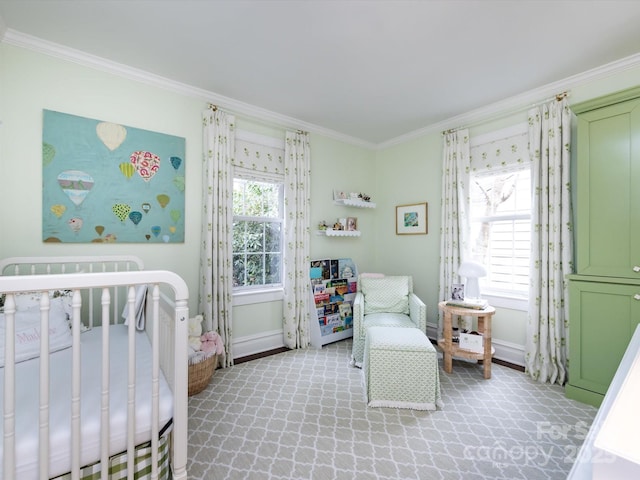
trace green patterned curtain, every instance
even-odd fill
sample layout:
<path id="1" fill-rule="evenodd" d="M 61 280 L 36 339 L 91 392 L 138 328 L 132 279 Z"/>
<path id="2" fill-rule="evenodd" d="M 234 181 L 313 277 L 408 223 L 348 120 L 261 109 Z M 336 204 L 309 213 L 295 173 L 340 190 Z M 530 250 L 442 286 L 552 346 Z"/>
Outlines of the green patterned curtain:
<path id="1" fill-rule="evenodd" d="M 310 146 L 308 133 L 296 132 L 286 132 L 285 153 L 285 208 L 284 293 L 283 316 L 284 344 L 290 348 L 307 348 L 310 342 L 310 319 L 309 308 L 310 288 L 309 273 L 310 259 L 309 255 L 310 173 Z"/>
<path id="2" fill-rule="evenodd" d="M 201 224 L 202 228 L 200 267 L 199 311 L 204 315 L 204 328 L 218 332 L 224 343 L 225 351 L 222 361 L 224 367 L 233 365 L 232 346 L 232 241 L 233 213 L 232 208 L 234 140 L 235 136 L 234 117 L 222 111 L 207 109 L 203 114 L 203 162 L 202 177 L 203 185 L 202 200 L 203 204 Z"/>
<path id="3" fill-rule="evenodd" d="M 441 211 L 442 220 L 441 233 L 439 284 L 439 301 L 448 300 L 450 284 L 459 282 L 458 271 L 461 260 L 467 248 L 468 228 L 469 223 L 468 216 L 468 185 L 470 169 L 470 142 L 468 129 L 447 133 L 444 138 Z M 442 320 L 439 329 L 441 330 Z"/>
<path id="4" fill-rule="evenodd" d="M 532 160 L 533 203 L 532 208 L 532 242 L 529 299 L 529 311 L 525 352 L 526 369 L 531 377 L 541 382 L 564 384 L 567 378 L 568 338 L 568 283 L 564 277 L 572 271 L 572 225 L 570 183 L 570 140 L 571 112 L 564 98 L 561 102 L 555 101 L 529 111 L 529 147 Z"/>

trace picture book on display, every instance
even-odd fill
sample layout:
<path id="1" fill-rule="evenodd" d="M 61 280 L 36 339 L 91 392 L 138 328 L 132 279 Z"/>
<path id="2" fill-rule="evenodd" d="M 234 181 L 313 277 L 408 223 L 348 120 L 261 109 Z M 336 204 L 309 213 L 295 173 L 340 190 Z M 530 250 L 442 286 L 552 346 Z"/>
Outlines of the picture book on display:
<path id="1" fill-rule="evenodd" d="M 340 258 L 338 259 L 325 259 L 310 261 L 310 279 L 314 296 L 317 317 L 321 332 L 323 336 L 353 328 L 352 304 L 357 290 L 357 269 L 351 258 Z"/>

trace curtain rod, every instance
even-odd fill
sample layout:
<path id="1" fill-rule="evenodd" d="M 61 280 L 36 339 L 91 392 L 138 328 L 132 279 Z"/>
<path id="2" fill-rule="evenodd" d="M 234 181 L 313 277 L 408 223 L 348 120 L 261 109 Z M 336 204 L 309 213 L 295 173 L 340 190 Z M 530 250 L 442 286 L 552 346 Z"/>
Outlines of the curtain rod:
<path id="1" fill-rule="evenodd" d="M 506 114 L 495 118 L 484 120 L 484 122 L 495 120 L 498 118 L 516 113 L 523 110 L 539 106 L 553 100 L 561 101 L 569 96 L 570 92 L 568 91 L 563 91 L 551 97 L 547 98 L 526 106 L 513 111 L 510 111 Z M 441 132 L 442 136 L 479 124 L 483 122 L 476 122 L 475 124 L 448 129 Z"/>
<path id="2" fill-rule="evenodd" d="M 207 103 L 207 108 L 215 112 L 216 111 L 217 111 L 219 107 L 216 105 L 212 103 Z M 310 133 L 301 129 L 295 129 L 295 132 L 299 134 L 307 134 Z M 286 127 L 282 127 L 286 130 L 287 129 Z M 266 123 L 263 121 L 261 121 L 261 123 Z"/>

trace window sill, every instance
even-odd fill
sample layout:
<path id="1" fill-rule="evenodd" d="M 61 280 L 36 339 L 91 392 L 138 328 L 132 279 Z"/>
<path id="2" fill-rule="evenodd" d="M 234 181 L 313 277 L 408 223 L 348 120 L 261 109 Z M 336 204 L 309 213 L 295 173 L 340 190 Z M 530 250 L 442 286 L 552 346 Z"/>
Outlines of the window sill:
<path id="1" fill-rule="evenodd" d="M 528 299 L 520 297 L 510 296 L 503 294 L 482 293 L 482 297 L 488 301 L 491 306 L 496 307 L 505 308 L 524 312 L 528 311 Z"/>
<path id="2" fill-rule="evenodd" d="M 257 290 L 237 292 L 233 293 L 233 306 L 237 306 L 278 301 L 283 299 L 283 288 L 278 288 L 276 289 Z"/>

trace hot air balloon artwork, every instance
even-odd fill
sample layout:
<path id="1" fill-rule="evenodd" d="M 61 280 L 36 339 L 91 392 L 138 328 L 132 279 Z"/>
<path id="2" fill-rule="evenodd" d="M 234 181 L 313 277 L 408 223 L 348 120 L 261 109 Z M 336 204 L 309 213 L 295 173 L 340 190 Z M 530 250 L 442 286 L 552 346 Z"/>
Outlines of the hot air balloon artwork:
<path id="1" fill-rule="evenodd" d="M 42 151 L 42 191 L 41 214 L 43 242 L 80 243 L 143 243 L 184 242 L 185 232 L 185 138 L 131 127 L 115 122 L 82 117 L 44 109 L 42 137 L 36 147 Z"/>
<path id="2" fill-rule="evenodd" d="M 112 206 L 112 212 L 123 222 L 125 221 L 131 210 L 130 206 L 126 204 L 121 203 L 117 203 Z"/>
<path id="3" fill-rule="evenodd" d="M 78 233 L 81 229 L 83 225 L 83 219 L 78 217 L 73 217 L 67 221 L 67 223 L 69 227 L 74 233 Z"/>
<path id="4" fill-rule="evenodd" d="M 111 151 L 116 150 L 124 141 L 127 135 L 127 129 L 121 125 L 107 122 L 101 122 L 96 127 L 96 133 L 104 145 Z"/>
<path id="5" fill-rule="evenodd" d="M 133 211 L 129 213 L 129 219 L 137 226 L 141 220 L 142 218 L 142 213 L 138 211 Z"/>
<path id="6" fill-rule="evenodd" d="M 135 168 L 142 179 L 147 183 L 156 173 L 160 167 L 160 158 L 159 156 L 147 151 L 135 151 L 130 156 L 130 162 Z"/>
<path id="7" fill-rule="evenodd" d="M 133 175 L 135 172 L 135 166 L 130 163 L 124 162 L 119 164 L 119 169 L 125 178 L 130 179 Z"/>
<path id="8" fill-rule="evenodd" d="M 50 164 L 53 160 L 55 156 L 55 148 L 51 145 L 47 143 L 43 142 L 42 146 L 42 150 L 43 166 L 46 166 Z"/>
<path id="9" fill-rule="evenodd" d="M 157 200 L 160 205 L 163 209 L 168 205 L 170 201 L 170 197 L 168 195 L 164 194 L 161 194 L 157 196 Z"/>
<path id="10" fill-rule="evenodd" d="M 61 218 L 64 213 L 66 210 L 66 206 L 61 204 L 57 204 L 50 207 L 50 211 L 58 218 Z"/>
<path id="11" fill-rule="evenodd" d="M 84 172 L 76 170 L 68 170 L 60 173 L 57 177 L 57 181 L 63 191 L 76 206 L 79 206 L 86 198 L 94 184 L 94 180 L 92 176 Z"/>
<path id="12" fill-rule="evenodd" d="M 176 171 L 179 169 L 182 162 L 182 159 L 179 157 L 175 156 L 171 156 L 170 158 L 170 162 L 173 167 Z"/>

